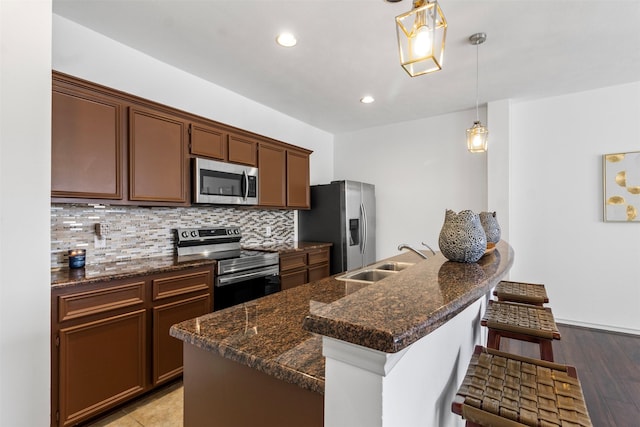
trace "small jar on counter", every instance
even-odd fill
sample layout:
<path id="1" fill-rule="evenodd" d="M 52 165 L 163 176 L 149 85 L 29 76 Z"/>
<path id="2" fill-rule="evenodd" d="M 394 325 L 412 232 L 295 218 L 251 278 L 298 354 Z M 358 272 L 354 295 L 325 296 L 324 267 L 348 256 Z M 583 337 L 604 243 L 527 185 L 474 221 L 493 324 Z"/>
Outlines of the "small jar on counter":
<path id="1" fill-rule="evenodd" d="M 69 268 L 74 269 L 81 268 L 85 267 L 86 249 L 73 249 L 68 251 Z"/>

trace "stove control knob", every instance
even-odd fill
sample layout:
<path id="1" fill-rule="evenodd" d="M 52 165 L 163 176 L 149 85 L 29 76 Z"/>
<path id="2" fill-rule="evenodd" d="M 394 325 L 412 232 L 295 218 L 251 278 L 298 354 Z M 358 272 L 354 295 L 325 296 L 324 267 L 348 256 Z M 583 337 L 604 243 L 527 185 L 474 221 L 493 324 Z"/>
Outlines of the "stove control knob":
<path id="1" fill-rule="evenodd" d="M 239 229 L 235 229 L 234 232 L 235 234 L 239 234 Z"/>
<path id="2" fill-rule="evenodd" d="M 181 234 L 181 235 L 183 238 L 187 238 L 189 235 L 190 234 L 186 231 L 183 231 Z"/>
<path id="3" fill-rule="evenodd" d="M 194 230 L 192 231 L 191 232 L 191 236 L 195 238 L 196 237 L 198 237 L 198 231 Z"/>

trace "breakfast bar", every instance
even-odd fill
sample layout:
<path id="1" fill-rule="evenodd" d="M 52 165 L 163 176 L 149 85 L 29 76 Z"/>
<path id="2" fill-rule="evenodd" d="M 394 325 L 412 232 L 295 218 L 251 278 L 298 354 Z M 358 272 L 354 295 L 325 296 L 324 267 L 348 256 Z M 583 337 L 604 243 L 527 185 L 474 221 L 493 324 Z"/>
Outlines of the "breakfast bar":
<path id="1" fill-rule="evenodd" d="M 414 253 L 403 253 L 360 270 L 388 272 L 361 280 L 351 274 L 330 277 L 180 323 L 171 327 L 170 334 L 184 342 L 184 426 L 211 425 L 246 425 L 365 426 L 460 425 L 461 421 L 451 413 L 449 408 L 475 346 L 482 341 L 480 319 L 491 289 L 507 274 L 513 263 L 514 252 L 506 242 L 500 241 L 494 250 L 475 263 L 465 264 L 448 261 L 439 253 L 424 260 Z"/>

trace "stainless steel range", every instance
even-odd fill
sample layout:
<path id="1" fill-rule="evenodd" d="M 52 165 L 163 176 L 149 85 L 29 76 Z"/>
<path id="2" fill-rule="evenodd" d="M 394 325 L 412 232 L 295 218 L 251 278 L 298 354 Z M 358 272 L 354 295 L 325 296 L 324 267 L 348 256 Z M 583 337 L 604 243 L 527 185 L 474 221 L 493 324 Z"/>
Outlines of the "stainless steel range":
<path id="1" fill-rule="evenodd" d="M 179 262 L 197 259 L 217 259 L 215 270 L 214 295 L 214 311 L 238 304 L 276 292 L 280 291 L 279 268 L 279 253 L 243 250 L 240 243 L 242 236 L 241 230 L 237 227 L 220 227 L 218 228 L 185 228 L 176 230 L 176 249 Z"/>

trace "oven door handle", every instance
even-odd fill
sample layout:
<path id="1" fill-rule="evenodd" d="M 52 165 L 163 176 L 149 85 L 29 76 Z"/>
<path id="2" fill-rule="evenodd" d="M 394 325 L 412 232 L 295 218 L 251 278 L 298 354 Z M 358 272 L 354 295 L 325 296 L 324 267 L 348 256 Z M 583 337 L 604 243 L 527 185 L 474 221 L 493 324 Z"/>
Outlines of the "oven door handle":
<path id="1" fill-rule="evenodd" d="M 216 281 L 216 287 L 220 287 L 230 285 L 255 278 L 270 276 L 279 274 L 279 269 L 278 265 L 268 269 L 264 269 L 247 273 L 238 273 L 227 276 L 222 277 L 218 277 Z"/>

